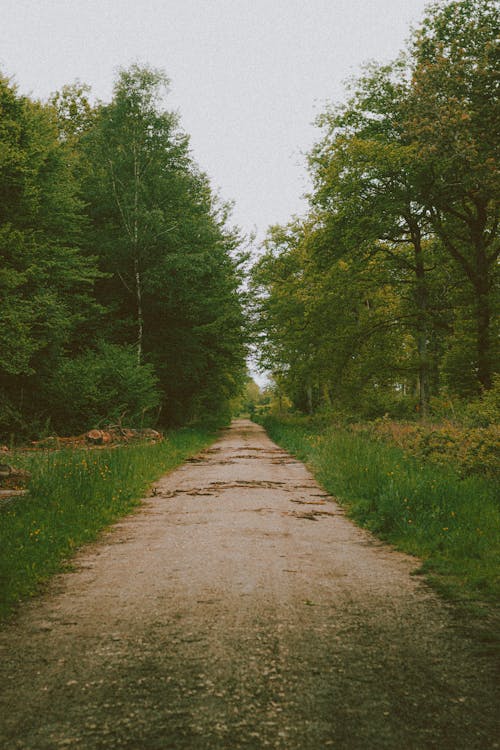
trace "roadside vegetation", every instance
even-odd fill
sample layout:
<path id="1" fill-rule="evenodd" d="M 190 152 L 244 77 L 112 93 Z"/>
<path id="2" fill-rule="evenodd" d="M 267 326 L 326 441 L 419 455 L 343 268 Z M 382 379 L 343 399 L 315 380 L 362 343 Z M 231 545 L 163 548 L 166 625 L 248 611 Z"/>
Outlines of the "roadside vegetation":
<path id="1" fill-rule="evenodd" d="M 396 445 L 374 439 L 373 435 L 360 432 L 346 424 L 334 423 L 331 418 L 315 419 L 293 416 L 284 417 L 268 416 L 260 420 L 273 440 L 307 463 L 324 488 L 345 507 L 350 517 L 399 549 L 422 558 L 423 564 L 420 572 L 427 574 L 431 583 L 450 598 L 477 609 L 484 605 L 489 607 L 500 600 L 500 507 L 497 483 L 491 474 L 462 476 L 449 463 L 440 466 L 411 455 Z"/>
<path id="2" fill-rule="evenodd" d="M 132 511 L 154 481 L 212 442 L 214 433 L 202 428 L 185 428 L 169 432 L 164 440 L 156 444 L 142 444 L 107 449 L 19 452 L 14 456 L 16 465 L 29 470 L 32 475 L 27 494 L 0 506 L 0 618 L 7 616 L 18 602 L 40 591 L 43 584 L 51 575 L 66 568 L 71 557 L 79 547 L 97 538 L 102 530 L 120 517 Z"/>

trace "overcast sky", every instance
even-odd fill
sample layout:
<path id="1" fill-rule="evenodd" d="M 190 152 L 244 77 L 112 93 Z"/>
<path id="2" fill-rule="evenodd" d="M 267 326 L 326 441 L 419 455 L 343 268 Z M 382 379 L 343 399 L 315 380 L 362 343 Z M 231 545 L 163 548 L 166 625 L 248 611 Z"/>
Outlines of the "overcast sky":
<path id="1" fill-rule="evenodd" d="M 15 79 L 21 91 L 43 99 L 65 84 L 78 79 L 90 85 L 96 97 L 109 100 L 117 68 L 139 61 L 163 69 L 172 81 L 167 106 L 180 112 L 184 129 L 190 134 L 195 161 L 207 172 L 225 200 L 235 200 L 234 220 L 247 232 L 255 228 L 261 238 L 270 224 L 285 222 L 305 208 L 301 198 L 307 186 L 303 155 L 317 138 L 312 122 L 327 100 L 343 99 L 342 82 L 370 59 L 390 61 L 403 47 L 411 25 L 419 22 L 427 0 L 134 0 L 0 0 L 0 72 Z"/>

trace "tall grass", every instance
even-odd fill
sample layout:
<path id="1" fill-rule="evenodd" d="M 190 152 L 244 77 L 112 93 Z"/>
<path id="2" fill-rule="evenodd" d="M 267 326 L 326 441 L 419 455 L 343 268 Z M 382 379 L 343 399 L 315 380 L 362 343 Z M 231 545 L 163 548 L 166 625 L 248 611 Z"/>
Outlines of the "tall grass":
<path id="1" fill-rule="evenodd" d="M 37 592 L 42 582 L 61 569 L 75 550 L 85 543 L 95 539 L 102 529 L 137 506 L 152 482 L 210 443 L 215 438 L 213 433 L 199 429 L 185 429 L 171 432 L 165 441 L 154 445 L 145 444 L 100 450 L 67 450 L 37 454 L 26 454 L 17 456 L 16 465 L 26 465 L 32 473 L 28 494 L 0 509 L 0 617 L 7 615 L 17 602 Z"/>
<path id="2" fill-rule="evenodd" d="M 500 513 L 498 489 L 491 478 L 474 477 L 460 478 L 451 467 L 444 468 L 413 459 L 397 448 L 346 430 L 318 426 L 298 420 L 282 421 L 268 417 L 264 425 L 274 440 L 309 464 L 318 479 L 328 492 L 337 498 L 355 521 L 405 551 L 423 558 L 422 572 L 430 573 L 430 579 L 442 592 L 453 598 L 468 602 L 489 603 L 498 602 L 500 597 Z"/>

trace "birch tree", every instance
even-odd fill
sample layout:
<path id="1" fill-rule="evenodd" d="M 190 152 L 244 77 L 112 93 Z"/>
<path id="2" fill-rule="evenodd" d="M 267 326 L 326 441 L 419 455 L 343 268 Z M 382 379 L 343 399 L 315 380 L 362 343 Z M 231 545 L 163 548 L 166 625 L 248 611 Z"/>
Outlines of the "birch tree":
<path id="1" fill-rule="evenodd" d="M 120 71 L 111 103 L 98 106 L 95 125 L 83 142 L 87 154 L 88 168 L 85 191 L 90 200 L 95 237 L 101 245 L 99 251 L 104 261 L 105 270 L 109 270 L 120 283 L 131 303 L 121 306 L 124 314 L 132 320 L 138 363 L 142 361 L 144 344 L 144 276 L 159 239 L 175 228 L 175 223 L 168 214 L 167 206 L 170 195 L 175 186 L 175 175 L 187 165 L 188 138 L 179 130 L 177 115 L 162 108 L 162 98 L 167 90 L 168 80 L 162 72 L 134 65 L 129 69 Z"/>

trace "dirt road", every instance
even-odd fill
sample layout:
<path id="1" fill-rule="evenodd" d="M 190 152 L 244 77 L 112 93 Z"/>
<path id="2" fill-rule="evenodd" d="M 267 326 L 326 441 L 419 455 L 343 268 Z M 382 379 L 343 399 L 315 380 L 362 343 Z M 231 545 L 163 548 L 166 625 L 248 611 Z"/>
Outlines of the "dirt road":
<path id="1" fill-rule="evenodd" d="M 19 616 L 0 632 L 0 748 L 46 750 L 53 748 L 155 750 L 198 750 L 278 748 L 283 750 L 362 749 L 392 748 L 398 750 L 495 748 L 497 721 L 491 661 L 458 633 L 448 610 L 413 572 L 416 561 L 393 551 L 350 523 L 337 505 L 324 495 L 304 466 L 276 447 L 259 427 L 241 419 L 206 453 L 162 479 L 139 511 L 114 527 L 100 543 L 80 553 L 75 572 L 59 576 L 47 594 L 22 608 Z"/>

